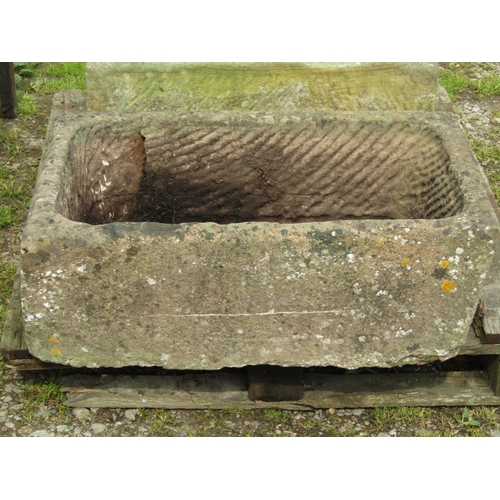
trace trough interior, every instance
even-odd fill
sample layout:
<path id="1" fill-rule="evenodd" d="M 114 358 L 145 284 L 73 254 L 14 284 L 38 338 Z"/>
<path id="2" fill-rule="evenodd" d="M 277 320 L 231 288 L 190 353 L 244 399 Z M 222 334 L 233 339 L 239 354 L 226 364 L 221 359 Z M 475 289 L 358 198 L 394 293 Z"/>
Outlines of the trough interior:
<path id="1" fill-rule="evenodd" d="M 322 121 L 317 123 L 249 124 L 228 125 L 210 122 L 190 124 L 171 120 L 147 131 L 116 125 L 87 127 L 79 130 L 71 141 L 58 201 L 59 213 L 72 220 L 91 224 L 150 221 L 173 224 L 189 222 L 213 222 L 221 224 L 257 221 L 285 223 L 355 219 L 435 219 L 453 216 L 463 209 L 463 197 L 458 179 L 450 166 L 450 159 L 441 139 L 435 131 L 420 124 L 404 123 Z"/>

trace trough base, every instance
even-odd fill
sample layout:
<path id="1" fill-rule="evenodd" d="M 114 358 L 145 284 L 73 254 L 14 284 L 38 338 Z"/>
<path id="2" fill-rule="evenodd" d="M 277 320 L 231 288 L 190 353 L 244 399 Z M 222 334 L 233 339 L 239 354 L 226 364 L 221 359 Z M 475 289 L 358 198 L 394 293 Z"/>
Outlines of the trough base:
<path id="1" fill-rule="evenodd" d="M 485 370 L 442 372 L 392 373 L 338 375 L 305 371 L 301 385 L 294 388 L 302 392 L 301 400 L 279 400 L 280 393 L 274 393 L 276 397 L 265 400 L 251 400 L 252 382 L 249 389 L 245 371 L 194 373 L 161 376 L 101 375 L 84 376 L 72 375 L 61 378 L 58 382 L 67 396 L 67 405 L 71 407 L 114 408 L 216 409 L 251 409 L 274 408 L 311 411 L 316 409 L 335 408 L 417 406 L 453 406 L 500 405 L 498 355 L 485 358 Z M 286 384 L 288 394 L 293 394 L 292 386 Z M 284 387 L 277 380 L 275 387 Z"/>

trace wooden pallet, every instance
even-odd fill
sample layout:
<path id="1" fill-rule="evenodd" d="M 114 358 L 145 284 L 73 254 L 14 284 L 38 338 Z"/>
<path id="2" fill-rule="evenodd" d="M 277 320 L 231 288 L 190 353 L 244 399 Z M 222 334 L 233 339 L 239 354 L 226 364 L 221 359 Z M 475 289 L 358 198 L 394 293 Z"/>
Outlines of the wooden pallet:
<path id="1" fill-rule="evenodd" d="M 471 356 L 482 362 L 482 369 L 469 371 L 397 373 L 377 373 L 346 375 L 316 373 L 306 370 L 302 373 L 285 370 L 281 373 L 262 367 L 255 367 L 245 371 L 164 374 L 155 376 L 100 373 L 82 378 L 76 369 L 72 369 L 75 373 L 59 380 L 62 388 L 67 394 L 67 405 L 75 407 L 172 408 L 200 409 L 254 408 L 277 408 L 299 410 L 341 407 L 491 405 L 500 405 L 500 247 L 485 282 L 478 309 L 466 343 L 457 352 L 457 356 Z M 16 276 L 3 334 L 1 352 L 8 364 L 20 370 L 62 369 L 66 366 L 42 362 L 30 355 L 23 338 L 20 291 L 20 279 Z"/>

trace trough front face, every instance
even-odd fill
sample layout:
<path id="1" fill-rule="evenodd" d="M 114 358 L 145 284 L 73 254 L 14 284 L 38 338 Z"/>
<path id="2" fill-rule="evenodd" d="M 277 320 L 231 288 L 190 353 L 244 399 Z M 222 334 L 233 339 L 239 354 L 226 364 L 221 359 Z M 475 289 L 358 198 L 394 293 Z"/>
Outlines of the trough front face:
<path id="1" fill-rule="evenodd" d="M 52 123 L 22 244 L 22 304 L 28 350 L 39 359 L 76 366 L 160 366 L 173 369 L 214 369 L 262 364 L 293 366 L 385 367 L 450 358 L 465 343 L 498 231 L 483 175 L 458 125 L 448 114 L 368 114 L 342 113 L 249 114 L 201 112 L 197 113 L 97 114 L 62 114 Z"/>

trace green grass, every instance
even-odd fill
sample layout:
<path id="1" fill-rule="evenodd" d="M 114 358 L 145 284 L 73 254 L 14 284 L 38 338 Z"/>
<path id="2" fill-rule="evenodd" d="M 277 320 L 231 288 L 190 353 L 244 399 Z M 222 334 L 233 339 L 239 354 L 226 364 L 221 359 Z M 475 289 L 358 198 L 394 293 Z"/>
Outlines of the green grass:
<path id="1" fill-rule="evenodd" d="M 58 414 L 63 415 L 71 410 L 65 404 L 66 398 L 60 387 L 55 383 L 53 379 L 49 378 L 48 379 L 32 384 L 22 386 L 23 394 L 25 399 L 24 406 L 24 411 L 26 415 L 33 415 L 40 406 L 49 405 L 54 405 Z"/>
<path id="2" fill-rule="evenodd" d="M 16 272 L 16 265 L 6 263 L 0 258 L 0 340 L 2 335 L 4 322 L 7 311 L 8 304 L 10 297 L 15 274 Z M 0 208 L 0 217 L 1 215 L 1 206 Z"/>
<path id="3" fill-rule="evenodd" d="M 18 154 L 22 152 L 22 148 L 19 144 L 20 130 L 10 130 L 12 131 L 3 130 L 0 134 L 0 143 L 3 147 L 4 153 L 3 153 L 5 161 L 11 162 L 15 159 Z M 4 176 L 4 172 L 0 173 L 0 178 Z M 3 167 L 0 167 L 0 170 L 3 170 Z"/>
<path id="4" fill-rule="evenodd" d="M 32 182 L 33 174 L 30 170 L 23 172 L 22 176 L 16 175 L 5 168 L 0 167 L 0 229 L 20 223 L 24 220 L 31 198 L 32 188 L 27 182 Z"/>
<path id="5" fill-rule="evenodd" d="M 494 72 L 494 67 L 486 63 L 472 67 L 464 63 L 457 65 L 450 64 L 446 69 L 441 67 L 439 75 L 439 82 L 446 90 L 452 102 L 455 102 L 458 97 L 462 92 L 469 91 L 478 99 L 487 96 L 493 96 L 500 95 L 500 75 Z M 473 73 L 474 77 L 471 77 Z"/>
<path id="6" fill-rule="evenodd" d="M 282 424 L 287 424 L 290 420 L 291 416 L 290 413 L 284 411 L 279 409 L 274 409 L 270 408 L 264 410 L 264 415 L 266 419 L 272 421 L 270 422 L 274 422 Z"/>
<path id="7" fill-rule="evenodd" d="M 428 408 L 422 407 L 389 407 L 385 408 L 375 408 L 374 413 L 374 422 L 377 428 L 382 428 L 386 426 L 392 426 L 398 423 L 401 425 L 424 425 L 427 420 L 431 416 L 431 412 Z"/>
<path id="8" fill-rule="evenodd" d="M 161 436 L 170 437 L 174 435 L 174 428 L 182 423 L 171 415 L 169 411 L 165 409 L 160 409 L 154 411 L 153 421 L 151 425 L 151 431 L 153 436 Z"/>
<path id="9" fill-rule="evenodd" d="M 5 363 L 1 357 L 0 358 L 0 391 L 2 391 L 5 384 L 10 378 L 7 374 L 6 371 L 7 371 L 7 367 Z"/>
<path id="10" fill-rule="evenodd" d="M 464 74 L 446 70 L 440 69 L 439 82 L 446 90 L 452 102 L 456 101 L 460 93 L 470 88 L 471 84 L 471 80 L 466 76 Z"/>
<path id="11" fill-rule="evenodd" d="M 493 74 L 489 74 L 479 80 L 473 82 L 472 87 L 480 94 L 486 96 L 493 96 L 500 95 L 500 75 Z"/>
<path id="12" fill-rule="evenodd" d="M 38 116 L 40 112 L 38 106 L 37 106 L 35 97 L 30 94 L 22 92 L 18 92 L 18 112 L 20 116 L 31 117 Z"/>
<path id="13" fill-rule="evenodd" d="M 77 62 L 66 62 L 64 63 L 47 63 L 42 73 L 37 76 L 25 81 L 21 88 L 26 93 L 50 94 L 60 90 L 79 89 L 81 90 L 85 88 L 85 63 Z"/>
<path id="14" fill-rule="evenodd" d="M 19 117 L 33 117 L 38 116 L 40 112 L 36 102 L 36 95 L 44 95 L 51 94 L 59 90 L 80 89 L 85 89 L 85 63 L 81 62 L 63 62 L 59 63 L 15 63 L 18 104 Z"/>
<path id="15" fill-rule="evenodd" d="M 481 164 L 482 164 L 483 168 L 493 193 L 498 203 L 500 203 L 500 146 L 490 146 L 478 140 L 471 141 L 471 146 Z"/>

